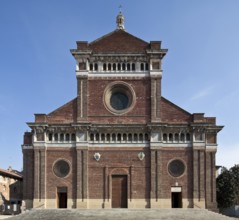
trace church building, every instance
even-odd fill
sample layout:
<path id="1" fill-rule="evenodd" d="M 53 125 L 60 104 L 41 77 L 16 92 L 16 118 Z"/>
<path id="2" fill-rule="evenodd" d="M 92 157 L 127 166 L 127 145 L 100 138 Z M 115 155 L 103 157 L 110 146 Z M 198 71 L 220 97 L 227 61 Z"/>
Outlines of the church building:
<path id="1" fill-rule="evenodd" d="M 83 41 L 77 41 L 76 49 L 69 50 L 76 61 L 77 96 L 67 103 L 48 114 L 35 114 L 35 121 L 27 123 L 32 131 L 24 133 L 24 142 L 22 146 L 24 167 L 23 198 L 27 208 L 160 208 L 205 208 L 211 210 L 217 210 L 216 196 L 215 157 L 217 149 L 217 133 L 224 127 L 216 125 L 216 117 L 205 117 L 203 113 L 190 113 L 161 96 L 162 68 L 163 57 L 167 54 L 167 49 L 162 48 L 161 41 L 153 41 L 147 42 L 127 32 L 124 27 L 124 16 L 120 11 L 116 19 L 117 26 L 115 30 L 91 42 Z"/>

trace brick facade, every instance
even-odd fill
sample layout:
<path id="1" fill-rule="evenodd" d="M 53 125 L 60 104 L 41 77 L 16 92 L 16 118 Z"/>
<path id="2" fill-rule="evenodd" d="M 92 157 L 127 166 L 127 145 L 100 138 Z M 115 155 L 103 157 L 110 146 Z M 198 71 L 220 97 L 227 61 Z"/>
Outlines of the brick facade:
<path id="1" fill-rule="evenodd" d="M 121 23 L 116 30 L 90 43 L 83 41 L 77 41 L 77 48 L 70 50 L 77 63 L 76 73 L 77 83 L 77 97 L 63 106 L 48 114 L 35 114 L 35 122 L 27 123 L 33 131 L 25 133 L 23 146 L 24 172 L 24 199 L 28 208 L 112 208 L 122 200 L 128 208 L 204 208 L 216 210 L 217 206 L 215 198 L 215 155 L 217 148 L 217 134 L 223 126 L 217 126 L 215 118 L 208 118 L 200 113 L 191 114 L 161 96 L 162 66 L 162 60 L 168 49 L 162 49 L 160 41 L 146 42 L 126 32 Z M 121 180 L 127 185 L 122 187 Z M 118 189 L 116 195 L 113 189 Z M 121 177 L 114 181 L 115 177 Z"/>

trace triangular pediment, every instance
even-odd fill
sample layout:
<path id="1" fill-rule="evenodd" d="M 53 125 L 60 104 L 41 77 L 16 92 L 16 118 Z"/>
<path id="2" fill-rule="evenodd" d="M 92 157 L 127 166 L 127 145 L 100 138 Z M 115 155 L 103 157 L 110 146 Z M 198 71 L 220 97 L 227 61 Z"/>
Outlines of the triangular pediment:
<path id="1" fill-rule="evenodd" d="M 48 114 L 47 114 L 46 118 L 48 123 L 51 124 L 71 123 L 76 122 L 77 103 L 77 100 L 76 98 L 71 101 L 60 107 L 52 112 Z"/>
<path id="2" fill-rule="evenodd" d="M 192 118 L 192 116 L 190 113 L 171 102 L 163 97 L 161 97 L 161 121 L 167 123 L 187 123 L 191 122 Z"/>
<path id="3" fill-rule="evenodd" d="M 94 53 L 124 53 L 122 54 L 129 53 L 144 53 L 146 49 L 148 49 L 149 45 L 150 44 L 130 34 L 123 30 L 116 30 L 112 32 L 97 39 L 89 44 L 89 48 L 92 49 L 93 54 Z"/>

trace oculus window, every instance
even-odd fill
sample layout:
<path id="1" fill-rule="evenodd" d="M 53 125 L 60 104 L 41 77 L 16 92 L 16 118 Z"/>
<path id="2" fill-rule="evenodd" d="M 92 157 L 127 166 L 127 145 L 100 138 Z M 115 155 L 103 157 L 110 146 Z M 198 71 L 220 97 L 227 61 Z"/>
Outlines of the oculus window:
<path id="1" fill-rule="evenodd" d="M 132 87 L 128 84 L 124 82 L 118 81 L 120 82 L 114 82 L 109 84 L 106 88 L 104 92 L 103 99 L 104 104 L 107 110 L 114 114 L 115 114 L 119 115 L 124 114 L 132 110 L 136 102 L 136 98 L 135 93 Z"/>
<path id="2" fill-rule="evenodd" d="M 172 161 L 171 161 L 168 166 L 168 172 L 169 172 L 171 176 L 176 177 L 178 177 L 184 174 L 185 170 L 185 165 L 181 160 L 177 159 L 176 159 Z"/>
<path id="3" fill-rule="evenodd" d="M 110 105 L 116 110 L 122 110 L 127 108 L 129 103 L 129 99 L 127 95 L 121 92 L 116 92 L 115 94 L 114 92 L 110 98 Z"/>
<path id="4" fill-rule="evenodd" d="M 54 165 L 53 166 L 53 171 L 56 176 L 62 178 L 66 177 L 70 172 L 70 164 L 66 161 L 62 159 L 57 161 L 56 161 Z"/>

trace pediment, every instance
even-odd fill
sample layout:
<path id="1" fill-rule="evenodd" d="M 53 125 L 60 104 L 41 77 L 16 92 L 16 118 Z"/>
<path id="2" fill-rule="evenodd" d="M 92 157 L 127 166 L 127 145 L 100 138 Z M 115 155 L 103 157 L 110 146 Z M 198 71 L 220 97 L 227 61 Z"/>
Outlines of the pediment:
<path id="1" fill-rule="evenodd" d="M 92 49 L 93 54 L 94 53 L 121 53 L 125 54 L 132 53 L 144 53 L 149 47 L 149 43 L 146 42 L 130 34 L 123 30 L 116 30 L 102 37 L 97 39 L 89 44 L 89 48 Z"/>
<path id="2" fill-rule="evenodd" d="M 192 114 L 181 108 L 175 104 L 171 102 L 163 97 L 161 97 L 161 121 L 167 123 L 188 123 L 192 121 Z"/>
<path id="3" fill-rule="evenodd" d="M 71 101 L 60 107 L 52 112 L 48 114 L 47 113 L 46 119 L 49 124 L 73 123 L 76 122 L 77 106 L 77 100 L 76 98 Z"/>

